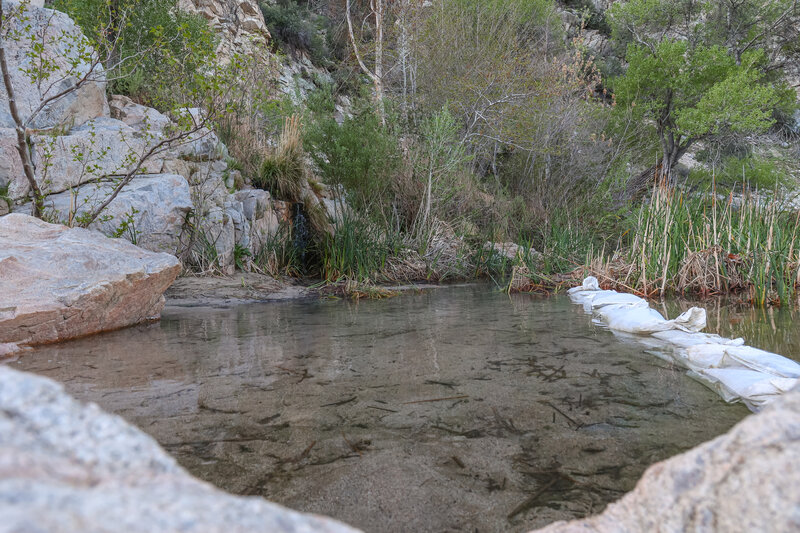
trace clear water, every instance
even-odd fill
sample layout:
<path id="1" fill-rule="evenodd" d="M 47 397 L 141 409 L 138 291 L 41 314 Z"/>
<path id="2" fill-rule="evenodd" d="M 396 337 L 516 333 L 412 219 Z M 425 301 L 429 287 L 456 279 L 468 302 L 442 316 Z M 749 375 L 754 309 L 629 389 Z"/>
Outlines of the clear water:
<path id="1" fill-rule="evenodd" d="M 723 433 L 749 413 L 742 405 L 728 405 L 703 386 L 634 345 L 618 341 L 564 297 L 507 296 L 482 285 L 436 290 L 379 301 L 304 301 L 247 305 L 228 309 L 167 308 L 161 322 L 42 348 L 26 354 L 13 366 L 61 380 L 69 392 L 126 418 L 153 436 L 193 474 L 237 494 L 260 495 L 298 510 L 330 515 L 368 531 L 519 531 L 596 512 L 632 488 L 647 466 Z"/>

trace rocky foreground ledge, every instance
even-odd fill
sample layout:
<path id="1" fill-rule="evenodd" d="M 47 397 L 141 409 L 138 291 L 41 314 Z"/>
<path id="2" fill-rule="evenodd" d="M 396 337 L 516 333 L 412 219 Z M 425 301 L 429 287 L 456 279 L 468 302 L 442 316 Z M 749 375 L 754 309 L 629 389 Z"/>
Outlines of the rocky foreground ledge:
<path id="1" fill-rule="evenodd" d="M 103 412 L 95 404 L 82 404 L 69 397 L 60 385 L 48 379 L 16 371 L 0 364 L 0 518 L 0 532 L 92 533 L 99 532 L 157 533 L 162 532 L 203 532 L 346 533 L 354 530 L 330 519 L 297 513 L 259 498 L 234 497 L 191 477 L 149 437 L 120 418 Z"/>
<path id="2" fill-rule="evenodd" d="M 60 385 L 48 379 L 0 366 L 0 533 L 40 532 L 210 532 L 341 533 L 357 531 L 331 519 L 298 513 L 259 498 L 234 497 L 190 476 L 148 436 L 116 416 L 105 413 L 93 404 L 83 404 L 69 397 Z M 555 523 L 541 530 L 548 533 L 577 532 L 645 532 L 800 531 L 800 389 L 782 397 L 757 415 L 751 415 L 726 434 L 674 458 L 650 467 L 634 490 L 600 515 L 583 520 Z"/>
<path id="3" fill-rule="evenodd" d="M 538 531 L 548 533 L 719 532 L 800 532 L 800 390 L 796 389 L 781 397 L 759 414 L 749 416 L 725 434 L 687 452 L 651 466 L 645 473 L 633 491 L 609 506 L 602 514 L 582 520 L 555 523 Z"/>
<path id="4" fill-rule="evenodd" d="M 169 254 L 146 251 L 122 239 L 110 239 L 99 232 L 47 223 L 24 214 L 11 214 L 0 218 L 0 354 L 13 344 L 33 345 L 63 340 L 127 326 L 158 317 L 165 303 L 163 293 L 176 278 L 181 268 L 178 259 Z"/>

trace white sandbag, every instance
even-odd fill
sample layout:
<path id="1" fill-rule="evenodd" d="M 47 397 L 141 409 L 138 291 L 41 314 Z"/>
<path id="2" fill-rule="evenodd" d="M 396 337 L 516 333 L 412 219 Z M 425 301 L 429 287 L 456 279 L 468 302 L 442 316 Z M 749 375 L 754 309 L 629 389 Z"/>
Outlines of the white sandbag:
<path id="1" fill-rule="evenodd" d="M 771 376 L 754 370 L 727 368 L 700 370 L 689 374 L 698 379 L 719 393 L 726 401 L 731 402 L 741 399 L 752 409 L 756 410 L 778 397 L 800 383 L 800 379 Z"/>
<path id="2" fill-rule="evenodd" d="M 725 350 L 727 355 L 745 367 L 764 373 L 770 374 L 775 376 L 789 378 L 800 378 L 800 364 L 782 356 L 769 352 L 748 346 L 741 346 L 737 347 L 729 347 Z"/>
<path id="3" fill-rule="evenodd" d="M 734 346 L 739 346 L 745 343 L 743 338 L 730 339 L 714 334 L 695 332 L 689 332 L 681 330 L 667 330 L 653 333 L 653 337 L 664 341 L 677 347 L 684 348 L 691 346 L 706 344 L 720 344 Z"/>
<path id="4" fill-rule="evenodd" d="M 729 358 L 726 354 L 726 346 L 722 344 L 698 344 L 688 347 L 680 353 L 676 359 L 684 366 L 693 371 L 708 370 L 714 368 L 727 368 L 731 367 L 745 369 L 739 363 Z"/>
<path id="5" fill-rule="evenodd" d="M 630 305 L 648 305 L 646 300 L 633 294 L 627 293 L 619 293 L 615 291 L 600 291 L 605 294 L 598 294 L 589 300 L 592 308 L 595 309 L 609 305 L 627 304 Z"/>
<path id="6" fill-rule="evenodd" d="M 674 328 L 680 330 L 688 332 L 698 332 L 706 327 L 706 312 L 704 308 L 692 307 L 673 320 Z"/>
<path id="7" fill-rule="evenodd" d="M 620 294 L 615 291 L 607 290 L 599 290 L 597 291 L 583 291 L 574 293 L 569 295 L 571 300 L 575 303 L 581 303 L 585 305 L 590 304 L 594 299 L 609 296 L 607 297 L 612 297 L 615 295 Z M 591 309 L 591 305 L 589 305 L 588 310 L 590 313 Z"/>
<path id="8" fill-rule="evenodd" d="M 593 276 L 588 276 L 590 277 L 585 278 L 580 286 L 574 287 L 568 290 L 568 294 L 574 294 L 579 292 L 588 291 L 596 291 L 600 290 L 599 285 L 597 278 Z"/>
<path id="9" fill-rule="evenodd" d="M 704 309 L 693 307 L 673 320 L 667 320 L 657 311 L 648 306 L 644 305 L 634 304 L 623 305 L 625 304 L 609 305 L 605 306 L 596 311 L 597 315 L 609 328 L 630 333 L 645 334 L 674 329 L 697 332 L 706 326 L 706 315 Z"/>
<path id="10" fill-rule="evenodd" d="M 607 325 L 610 329 L 630 333 L 643 334 L 666 329 L 671 329 L 671 324 L 657 311 L 647 306 L 637 305 L 617 304 L 603 307 L 596 311 L 596 315 L 599 320 Z"/>

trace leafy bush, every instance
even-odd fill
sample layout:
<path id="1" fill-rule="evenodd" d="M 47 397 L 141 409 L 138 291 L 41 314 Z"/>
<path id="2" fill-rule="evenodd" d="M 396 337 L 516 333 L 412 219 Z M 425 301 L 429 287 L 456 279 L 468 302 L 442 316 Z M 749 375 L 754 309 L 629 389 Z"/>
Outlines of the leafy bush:
<path id="1" fill-rule="evenodd" d="M 703 189 L 709 189 L 713 181 L 718 189 L 729 190 L 734 188 L 738 185 L 744 184 L 750 188 L 770 192 L 785 182 L 785 176 L 774 162 L 770 160 L 753 156 L 729 157 L 723 160 L 722 164 L 714 170 L 703 167 L 692 168 L 688 177 L 688 184 Z"/>
<path id="2" fill-rule="evenodd" d="M 214 34 L 203 17 L 176 9 L 176 0 L 55 0 L 53 7 L 70 15 L 81 28 L 96 49 L 110 51 L 114 64 L 105 66 L 110 69 L 108 89 L 110 93 L 127 95 L 161 109 L 170 109 L 179 106 L 186 92 L 175 88 L 187 88 L 212 65 L 216 46 Z"/>
<path id="3" fill-rule="evenodd" d="M 295 56 L 298 51 L 308 52 L 313 62 L 325 62 L 330 55 L 324 40 L 320 35 L 320 30 L 324 29 L 327 24 L 326 19 L 312 13 L 305 7 L 292 0 L 279 0 L 276 5 L 261 4 L 261 10 L 270 33 L 277 41 L 285 53 Z"/>
<path id="4" fill-rule="evenodd" d="M 349 203 L 358 208 L 374 208 L 386 203 L 391 189 L 391 178 L 399 163 L 400 157 L 398 139 L 390 129 L 383 127 L 366 99 L 357 104 L 354 116 L 345 118 L 341 125 L 333 118 L 333 103 L 330 89 L 322 91 L 308 103 L 312 111 L 311 120 L 304 139 L 313 160 L 319 169 L 324 182 L 335 186 L 342 185 L 347 190 Z"/>

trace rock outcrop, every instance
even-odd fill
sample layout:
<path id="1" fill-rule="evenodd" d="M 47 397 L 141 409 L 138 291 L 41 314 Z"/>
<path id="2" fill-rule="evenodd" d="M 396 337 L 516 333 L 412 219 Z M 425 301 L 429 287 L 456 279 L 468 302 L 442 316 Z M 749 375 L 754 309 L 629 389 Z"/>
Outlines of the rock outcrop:
<path id="1" fill-rule="evenodd" d="M 600 533 L 679 532 L 760 531 L 787 532 L 800 530 L 800 465 L 797 455 L 800 444 L 800 390 L 796 389 L 780 398 L 759 414 L 748 417 L 727 433 L 690 451 L 654 465 L 647 470 L 633 491 L 609 507 L 600 515 L 581 520 L 556 523 L 537 531 L 543 533 Z"/>
<path id="2" fill-rule="evenodd" d="M 32 5 L 25 8 L 32 25 L 25 35 L 42 35 L 43 55 L 54 60 L 58 68 L 48 81 L 63 89 L 75 84 L 74 74 L 92 71 L 92 81 L 34 116 L 31 125 L 32 156 L 37 182 L 45 195 L 45 213 L 49 219 L 62 222 L 76 221 L 107 199 L 119 177 L 125 175 L 143 160 L 137 174 L 91 227 L 111 236 L 118 234 L 149 250 L 191 256 L 200 242 L 213 245 L 217 266 L 228 273 L 234 268 L 234 249 L 240 245 L 254 256 L 279 228 L 270 194 L 263 191 L 234 191 L 233 184 L 242 182 L 237 170 L 228 167 L 227 149 L 213 131 L 205 128 L 149 157 L 142 157 L 157 143 L 177 127 L 169 116 L 119 95 L 106 99 L 102 66 L 93 66 L 85 56 L 73 56 L 65 43 L 84 42 L 85 37 L 66 14 Z M 268 52 L 264 46 L 268 35 L 259 7 L 251 0 L 236 0 L 230 3 L 186 0 L 186 9 L 204 14 L 221 34 L 223 54 L 234 50 L 246 53 Z M 11 211 L 30 213 L 30 186 L 24 175 L 17 149 L 17 140 L 10 115 L 0 93 L 0 217 Z M 26 68 L 25 43 L 9 38 L 6 43 L 14 85 L 21 107 L 28 118 L 47 94 L 19 69 Z M 195 108 L 189 111 L 196 119 L 202 113 Z M 247 210 L 241 199 L 249 197 Z M 65 42 L 59 42 L 54 36 L 62 36 Z"/>
<path id="3" fill-rule="evenodd" d="M 186 12 L 198 14 L 205 17 L 220 39 L 217 50 L 217 54 L 221 62 L 228 63 L 237 54 L 258 59 L 262 63 L 266 63 L 269 56 L 267 45 L 271 38 L 258 4 L 255 0 L 179 0 L 178 7 Z"/>
<path id="4" fill-rule="evenodd" d="M 127 326 L 157 317 L 164 305 L 163 293 L 180 272 L 180 264 L 174 256 L 149 252 L 122 239 L 110 239 L 95 231 L 50 224 L 29 216 L 15 213 L 0 218 L 0 342 L 31 345 L 58 341 Z"/>
<path id="5" fill-rule="evenodd" d="M 191 477 L 149 437 L 120 418 L 103 412 L 94 404 L 81 404 L 65 394 L 61 386 L 48 379 L 16 371 L 0 364 L 0 517 L 0 532 L 47 531 L 52 533 L 83 532 L 173 532 L 234 533 L 243 532 L 306 533 L 348 533 L 354 530 L 331 519 L 298 513 L 261 499 L 231 496 Z"/>
<path id="6" fill-rule="evenodd" d="M 12 28 L 4 28 L 4 32 L 19 32 L 20 38 L 14 39 L 4 38 L 4 46 L 12 85 L 21 119 L 26 122 L 30 120 L 28 127 L 35 129 L 45 129 L 64 126 L 79 126 L 92 119 L 110 115 L 105 95 L 106 84 L 101 64 L 94 65 L 85 59 L 86 40 L 81 31 L 67 15 L 58 11 L 36 7 L 36 3 L 23 7 L 20 3 L 3 1 L 5 14 L 24 9 L 24 16 L 12 16 L 5 21 Z M 47 79 L 36 81 L 25 71 L 31 69 L 33 62 L 29 55 L 32 40 L 43 46 L 41 58 L 49 75 Z M 8 98 L 4 85 L 0 83 L 0 128 L 13 128 L 14 124 L 8 105 Z M 34 113 L 46 99 L 74 86 L 84 77 L 88 78 L 78 89 L 48 104 L 39 112 Z M 0 174 L 0 186 L 4 185 Z"/>

